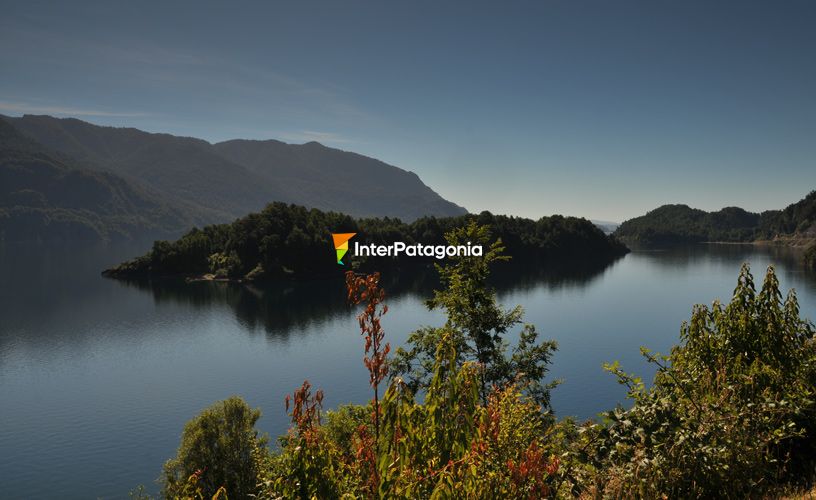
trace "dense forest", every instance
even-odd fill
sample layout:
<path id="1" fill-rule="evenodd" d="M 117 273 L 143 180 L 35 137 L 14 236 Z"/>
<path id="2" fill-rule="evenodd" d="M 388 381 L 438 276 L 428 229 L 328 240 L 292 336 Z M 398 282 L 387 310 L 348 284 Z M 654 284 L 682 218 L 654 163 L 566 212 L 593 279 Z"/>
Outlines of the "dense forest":
<path id="1" fill-rule="evenodd" d="M 657 246 L 684 243 L 709 242 L 742 242 L 791 238 L 816 239 L 816 190 L 803 199 L 781 210 L 769 210 L 760 214 L 749 212 L 737 207 L 728 207 L 716 212 L 708 212 L 683 205 L 665 205 L 653 210 L 642 216 L 625 221 L 614 234 L 631 245 Z"/>
<path id="2" fill-rule="evenodd" d="M 354 242 L 388 244 L 398 241 L 436 245 L 445 244 L 444 234 L 471 221 L 489 225 L 518 261 L 544 263 L 550 259 L 575 259 L 584 262 L 607 262 L 628 252 L 626 247 L 585 219 L 559 216 L 544 217 L 536 221 L 523 218 L 495 215 L 488 213 L 441 218 L 424 217 L 410 223 L 390 218 L 355 219 L 347 215 L 273 202 L 259 213 L 250 214 L 230 224 L 212 225 L 192 230 L 176 241 L 157 241 L 149 253 L 107 271 L 107 276 L 127 278 L 176 275 L 195 276 L 211 273 L 223 278 L 244 279 L 272 279 L 286 277 L 323 276 L 336 275 L 344 270 L 336 262 L 330 233 L 357 232 Z M 408 258 L 354 257 L 350 260 L 355 269 L 393 269 L 397 267 L 430 264 L 435 258 Z"/>
<path id="3" fill-rule="evenodd" d="M 816 458 L 816 332 L 810 322 L 801 318 L 795 292 L 784 296 L 772 266 L 758 288 L 747 264 L 742 267 L 730 303 L 694 306 L 690 320 L 681 324 L 679 344 L 665 357 L 643 348 L 642 355 L 658 369 L 650 385 L 611 362 L 606 368 L 627 389 L 632 406 L 608 410 L 601 422 L 556 419 L 548 402 L 554 384 L 546 379 L 555 342 L 539 339 L 534 325 L 523 325 L 523 310 L 501 306 L 487 280 L 492 263 L 504 260 L 504 247 L 493 239 L 488 228 L 471 222 L 448 233 L 447 242 L 483 241 L 490 249 L 485 258 L 467 257 L 450 259 L 438 268 L 442 284 L 427 304 L 445 313 L 445 324 L 418 329 L 395 353 L 388 342 L 388 299 L 378 274 L 346 273 L 347 297 L 352 307 L 359 307 L 360 342 L 372 397 L 368 404 L 343 406 L 323 412 L 323 392 L 306 381 L 282 402 L 291 418 L 290 432 L 279 437 L 276 448 L 254 427 L 262 414 L 236 396 L 212 405 L 185 425 L 177 455 L 165 463 L 160 481 L 166 498 L 436 498 L 792 498 L 812 488 Z M 522 330 L 515 345 L 508 345 L 507 336 L 516 328 Z M 131 496 L 146 499 L 141 488 Z"/>

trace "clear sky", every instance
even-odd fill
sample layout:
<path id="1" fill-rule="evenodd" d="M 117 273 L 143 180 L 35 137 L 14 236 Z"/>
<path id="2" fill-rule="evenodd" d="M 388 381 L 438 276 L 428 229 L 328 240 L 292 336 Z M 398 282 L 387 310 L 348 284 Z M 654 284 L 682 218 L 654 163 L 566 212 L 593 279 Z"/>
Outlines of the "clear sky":
<path id="1" fill-rule="evenodd" d="M 372 156 L 414 172 L 443 196 L 468 208 L 533 217 L 561 213 L 619 222 L 665 203 L 683 203 L 708 210 L 734 205 L 753 210 L 780 208 L 816 189 L 816 1 L 626 1 L 443 2 L 406 1 L 170 2 L 0 2 L 0 113 L 17 116 L 26 113 L 72 116 L 98 123 L 200 137 L 214 142 L 237 137 L 305 142 L 311 140 Z"/>

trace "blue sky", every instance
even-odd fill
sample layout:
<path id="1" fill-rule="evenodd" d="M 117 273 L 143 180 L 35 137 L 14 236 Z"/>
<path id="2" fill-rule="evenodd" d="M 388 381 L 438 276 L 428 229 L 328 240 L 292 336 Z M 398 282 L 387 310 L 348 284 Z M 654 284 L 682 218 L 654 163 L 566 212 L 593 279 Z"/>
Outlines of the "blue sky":
<path id="1" fill-rule="evenodd" d="M 311 140 L 372 156 L 414 172 L 443 196 L 468 208 L 533 217 L 559 213 L 620 222 L 664 203 L 684 203 L 708 210 L 734 205 L 753 210 L 782 208 L 816 187 L 816 2 L 683 1 L 387 2 L 328 1 L 324 2 L 8 2 L 0 2 L 0 113 L 14 116 L 29 113 L 77 117 L 94 123 L 134 127 L 218 141 L 238 137 L 304 142 Z"/>

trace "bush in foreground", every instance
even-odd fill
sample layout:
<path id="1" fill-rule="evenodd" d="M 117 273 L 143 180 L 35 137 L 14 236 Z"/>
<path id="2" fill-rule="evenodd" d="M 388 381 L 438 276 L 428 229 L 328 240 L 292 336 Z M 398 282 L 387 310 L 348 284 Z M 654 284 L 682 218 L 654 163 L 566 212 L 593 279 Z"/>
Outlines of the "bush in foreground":
<path id="1" fill-rule="evenodd" d="M 783 301 L 774 269 L 769 267 L 761 290 L 757 293 L 748 266 L 743 266 L 731 303 L 725 306 L 716 301 L 711 308 L 699 305 L 694 308 L 690 322 L 684 324 L 681 331 L 682 344 L 674 348 L 669 356 L 656 356 L 643 348 L 644 356 L 659 367 L 653 385 L 648 390 L 640 380 L 620 370 L 616 364 L 608 367 L 628 389 L 634 404 L 630 410 L 617 409 L 606 414 L 607 424 L 598 428 L 596 492 L 617 497 L 650 497 L 689 498 L 712 497 L 740 498 L 769 494 L 780 485 L 811 478 L 814 472 L 816 417 L 816 347 L 812 325 L 800 318 L 798 302 L 792 290 Z"/>
<path id="2" fill-rule="evenodd" d="M 213 404 L 185 425 L 177 455 L 165 463 L 162 476 L 163 496 L 167 498 L 188 498 L 193 490 L 207 498 L 217 495 L 222 487 L 233 498 L 245 498 L 256 491 L 261 464 L 266 453 L 267 439 L 258 434 L 254 427 L 261 414 L 259 410 L 250 408 L 242 398 L 234 396 L 226 400 Z"/>

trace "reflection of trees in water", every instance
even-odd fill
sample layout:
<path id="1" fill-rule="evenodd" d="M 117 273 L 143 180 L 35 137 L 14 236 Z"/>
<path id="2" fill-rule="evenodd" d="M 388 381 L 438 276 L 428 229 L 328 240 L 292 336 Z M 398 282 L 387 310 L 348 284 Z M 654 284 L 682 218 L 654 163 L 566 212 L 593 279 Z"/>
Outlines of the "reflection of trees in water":
<path id="1" fill-rule="evenodd" d="M 314 280 L 299 282 L 287 282 L 243 284 L 216 282 L 187 283 L 176 279 L 162 279 L 138 281 L 122 281 L 127 286 L 132 286 L 152 294 L 156 303 L 171 302 L 202 308 L 225 305 L 234 311 L 237 319 L 251 331 L 262 329 L 270 336 L 286 338 L 291 330 L 303 330 L 341 316 L 354 314 L 347 304 L 342 274 L 334 279 Z M 551 289 L 567 286 L 584 287 L 600 275 L 610 265 L 598 263 L 591 265 L 561 262 L 557 265 L 548 266 L 513 261 L 499 264 L 494 271 L 491 282 L 500 291 L 526 290 L 544 285 Z M 390 297 L 410 296 L 422 300 L 429 298 L 439 285 L 436 269 L 430 267 L 417 267 L 383 275 L 383 286 Z"/>
<path id="2" fill-rule="evenodd" d="M 592 262 L 563 260 L 547 264 L 532 264 L 527 262 L 511 260 L 505 263 L 498 264 L 491 277 L 491 283 L 500 292 L 527 291 L 544 286 L 549 290 L 559 290 L 565 288 L 583 288 L 599 278 L 617 262 L 624 257 L 619 257 L 609 261 L 596 261 Z"/>
<path id="3" fill-rule="evenodd" d="M 663 249 L 657 249 L 641 250 L 637 252 L 639 257 L 649 259 L 659 266 L 664 267 L 687 267 L 703 260 L 720 264 L 731 264 L 735 262 L 741 263 L 758 255 L 764 255 L 771 259 L 792 267 L 797 262 L 797 250 L 789 247 L 777 246 L 760 246 L 744 244 L 696 244 Z"/>
<path id="4" fill-rule="evenodd" d="M 746 262 L 751 266 L 754 276 L 764 276 L 766 262 L 774 265 L 784 288 L 793 287 L 794 282 L 799 282 L 810 291 L 816 294 L 816 273 L 805 268 L 803 261 L 803 249 L 782 245 L 720 244 L 692 244 L 659 250 L 647 249 L 636 251 L 636 256 L 659 269 L 669 269 L 673 270 L 694 268 L 704 263 L 737 268 Z"/>

